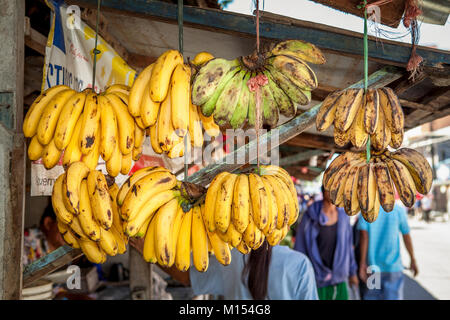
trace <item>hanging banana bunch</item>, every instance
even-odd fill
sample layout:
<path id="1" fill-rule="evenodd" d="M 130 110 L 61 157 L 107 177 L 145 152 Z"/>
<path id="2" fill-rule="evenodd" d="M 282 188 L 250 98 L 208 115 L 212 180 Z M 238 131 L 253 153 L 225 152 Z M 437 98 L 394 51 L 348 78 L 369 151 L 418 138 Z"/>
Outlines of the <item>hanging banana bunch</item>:
<path id="1" fill-rule="evenodd" d="M 104 263 L 107 256 L 113 256 L 126 252 L 126 246 L 128 242 L 128 238 L 123 231 L 123 222 L 120 216 L 116 200 L 119 189 L 115 182 L 109 187 L 104 175 L 99 171 L 90 169 L 84 162 L 78 161 L 69 165 L 67 171 L 57 178 L 54 185 L 51 199 L 53 208 L 57 218 L 59 231 L 67 244 L 74 248 L 80 248 L 89 260 L 94 263 Z"/>
<path id="2" fill-rule="evenodd" d="M 325 190 L 329 192 L 331 202 L 337 206 L 343 207 L 348 215 L 356 215 L 359 211 L 367 222 L 374 222 L 378 216 L 380 204 L 384 211 L 389 212 L 394 208 L 396 191 L 404 206 L 411 207 L 415 204 L 417 192 L 424 195 L 430 191 L 433 178 L 432 170 L 429 164 L 422 154 L 410 148 L 402 148 L 394 152 L 386 150 L 382 152 L 374 152 L 368 164 L 364 152 L 357 153 L 347 152 L 335 158 L 324 173 L 323 182 Z"/>
<path id="3" fill-rule="evenodd" d="M 350 143 L 357 148 L 363 147 L 367 142 L 370 136 L 371 146 L 376 150 L 382 151 L 389 146 L 395 148 L 399 148 L 403 142 L 404 126 L 404 114 L 398 99 L 393 90 L 387 87 L 375 89 L 368 89 L 366 94 L 364 94 L 364 89 L 348 89 L 331 93 L 323 102 L 316 119 L 316 127 L 319 132 L 328 129 L 333 123 L 334 127 L 334 140 L 337 145 L 342 147 Z"/>
<path id="4" fill-rule="evenodd" d="M 215 177 L 208 188 L 205 200 L 204 222 L 208 231 L 217 235 L 222 240 L 243 253 L 259 248 L 265 240 L 272 246 L 278 245 L 286 235 L 291 225 L 296 222 L 299 210 L 297 195 L 295 188 L 289 174 L 283 169 L 277 166 L 260 166 L 260 173 L 238 174 L 223 172 Z"/>
<path id="5" fill-rule="evenodd" d="M 98 94 L 89 89 L 78 92 L 64 85 L 52 87 L 43 92 L 33 103 L 26 115 L 23 126 L 24 135 L 32 139 L 28 148 L 28 155 L 31 161 L 41 159 L 46 169 L 50 169 L 57 165 L 62 156 L 62 163 L 65 167 L 77 161 L 83 161 L 92 171 L 96 168 L 100 155 L 105 162 L 109 175 L 116 177 L 119 173 L 126 174 L 131 170 L 132 160 L 137 161 L 142 153 L 142 146 L 145 136 L 145 131 L 138 125 L 139 119 L 134 119 L 128 111 L 128 104 L 129 86 L 115 84 L 107 87 L 104 93 Z"/>
<path id="6" fill-rule="evenodd" d="M 298 105 L 307 105 L 311 100 L 311 93 L 318 85 L 316 75 L 306 62 L 321 64 L 325 63 L 325 58 L 317 47 L 309 43 L 298 40 L 287 40 L 276 44 L 268 51 L 259 55 L 255 53 L 249 56 L 228 60 L 220 58 L 213 59 L 203 65 L 193 79 L 192 92 L 192 103 L 199 106 L 203 115 L 209 117 L 213 117 L 216 123 L 222 128 L 240 128 L 246 125 L 255 126 L 255 108 L 256 102 L 255 93 L 250 90 L 248 80 L 261 74 L 268 79 L 268 85 L 262 87 L 262 101 L 261 105 L 263 117 L 263 123 L 272 127 L 276 126 L 279 120 L 279 113 L 289 118 L 296 116 Z"/>
<path id="7" fill-rule="evenodd" d="M 130 92 L 128 108 L 130 114 L 137 119 L 142 119 L 138 123 L 143 130 L 148 129 L 153 150 L 159 154 L 165 153 L 170 158 L 176 158 L 184 155 L 184 137 L 188 132 L 192 147 L 203 147 L 203 133 L 202 124 L 208 134 L 213 137 L 217 136 L 220 132 L 213 119 L 202 117 L 199 113 L 198 107 L 192 104 L 190 98 L 190 90 L 191 74 L 196 70 L 183 62 L 183 57 L 178 50 L 168 50 L 159 57 L 155 62 L 144 69 L 138 76 L 133 84 Z M 209 53 L 201 52 L 194 58 L 193 65 L 200 65 L 213 58 Z"/>

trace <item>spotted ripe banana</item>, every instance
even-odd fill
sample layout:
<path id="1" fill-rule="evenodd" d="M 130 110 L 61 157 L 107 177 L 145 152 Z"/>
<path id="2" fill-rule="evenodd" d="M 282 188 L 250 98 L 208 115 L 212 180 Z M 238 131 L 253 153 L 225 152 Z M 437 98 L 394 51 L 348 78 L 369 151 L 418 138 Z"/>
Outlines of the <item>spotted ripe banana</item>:
<path id="1" fill-rule="evenodd" d="M 91 203 L 93 214 L 96 220 L 103 229 L 108 230 L 111 228 L 113 221 L 113 216 L 111 199 L 109 193 L 109 189 L 107 184 L 106 179 L 102 172 L 97 170 L 91 170 L 88 175 L 87 180 L 87 184 L 89 192 L 89 198 Z"/>
<path id="2" fill-rule="evenodd" d="M 336 102 L 340 97 L 343 91 L 335 91 L 328 95 L 322 103 L 317 115 L 316 120 L 316 127 L 319 132 L 324 131 L 329 128 L 331 124 L 335 121 L 337 106 Z"/>
<path id="3" fill-rule="evenodd" d="M 100 125 L 100 110 L 98 106 L 98 97 L 96 93 L 92 92 L 87 95 L 84 109 L 83 114 L 81 129 L 79 139 L 80 147 L 83 155 L 86 155 L 93 149 L 95 140 L 97 137 L 95 135 Z"/>
<path id="4" fill-rule="evenodd" d="M 368 89 L 365 95 L 364 110 L 364 123 L 365 129 L 368 134 L 374 134 L 377 127 L 379 114 L 379 104 L 378 91 L 375 89 Z"/>
<path id="5" fill-rule="evenodd" d="M 209 264 L 207 234 L 205 226 L 202 217 L 201 213 L 201 209 L 199 205 L 193 207 L 192 227 L 191 238 L 192 248 L 193 262 L 196 269 L 200 272 L 205 272 L 207 269 Z"/>
<path id="6" fill-rule="evenodd" d="M 168 94 L 168 90 L 170 85 L 170 81 L 172 74 L 174 70 L 179 64 L 183 64 L 183 57 L 179 51 L 175 50 L 168 50 L 160 56 L 158 58 L 154 64 L 151 74 L 150 81 L 150 96 L 154 102 L 161 102 L 165 99 Z"/>
<path id="7" fill-rule="evenodd" d="M 157 258 L 155 248 L 155 235 L 156 217 L 153 217 L 150 222 L 148 229 L 146 233 L 144 241 L 143 254 L 144 260 L 151 263 L 155 263 L 157 262 Z"/>
<path id="8" fill-rule="evenodd" d="M 357 114 L 357 112 L 360 108 L 364 97 L 364 89 L 348 89 L 343 92 L 335 102 L 337 105 L 334 124 L 337 129 L 341 131 L 347 131 L 350 127 Z"/>
<path id="9" fill-rule="evenodd" d="M 42 160 L 43 164 L 46 169 L 50 169 L 57 165 L 61 157 L 62 151 L 57 148 L 55 144 L 54 139 L 52 139 L 44 148 L 42 156 Z"/>
<path id="10" fill-rule="evenodd" d="M 142 117 L 142 108 L 144 97 L 149 94 L 149 88 L 148 84 L 150 80 L 151 75 L 154 64 L 151 64 L 141 71 L 135 80 L 130 90 L 129 97 L 128 110 L 130 114 L 134 117 L 141 115 Z"/>
<path id="11" fill-rule="evenodd" d="M 170 79 L 171 109 L 171 114 L 172 124 L 177 135 L 181 137 L 185 136 L 188 130 L 189 120 L 190 98 L 190 82 L 191 72 L 189 66 L 180 63 L 175 68 Z"/>
<path id="12" fill-rule="evenodd" d="M 237 178 L 234 188 L 233 194 L 232 211 L 231 220 L 233 224 L 238 232 L 243 233 L 247 227 L 249 222 L 249 213 L 250 199 L 249 180 L 247 174 L 240 174 Z"/>
<path id="13" fill-rule="evenodd" d="M 157 257 L 158 263 L 162 266 L 166 267 L 170 267 L 174 262 L 175 258 L 175 254 L 173 242 L 174 241 L 172 229 L 176 216 L 178 208 L 178 199 L 173 199 L 162 206 L 158 211 L 155 217 L 155 249 Z"/>
<path id="14" fill-rule="evenodd" d="M 37 132 L 38 125 L 41 119 L 41 117 L 48 103 L 53 100 L 57 94 L 63 91 L 71 89 L 65 85 L 58 85 L 53 87 L 49 88 L 39 95 L 34 101 L 30 107 L 24 119 L 23 124 L 23 131 L 25 137 L 33 137 Z"/>
<path id="15" fill-rule="evenodd" d="M 106 254 L 110 256 L 115 256 L 118 252 L 118 250 L 119 246 L 115 237 L 112 231 L 110 230 L 101 229 L 101 236 L 99 241 L 99 245 Z"/>
<path id="16" fill-rule="evenodd" d="M 60 114 L 56 127 L 54 135 L 54 141 L 57 148 L 61 150 L 65 149 L 69 143 L 73 134 L 75 130 L 75 127 L 81 114 L 82 113 L 86 98 L 86 92 L 80 92 L 74 94 L 68 99 L 63 108 Z"/>
<path id="17" fill-rule="evenodd" d="M 193 209 L 190 209 L 183 217 L 182 221 L 177 240 L 176 247 L 175 265 L 179 271 L 186 271 L 190 268 L 191 248 L 191 237 L 192 223 Z"/>
<path id="18" fill-rule="evenodd" d="M 53 187 L 51 200 L 53 209 L 59 221 L 65 224 L 71 224 L 73 219 L 73 214 L 67 210 L 64 204 L 63 197 L 63 193 L 62 182 L 65 176 L 65 172 L 56 179 Z"/>
<path id="19" fill-rule="evenodd" d="M 77 122 L 73 133 L 69 143 L 64 152 L 62 164 L 65 166 L 77 161 L 80 161 L 82 157 L 82 154 L 79 143 L 79 137 L 81 129 L 81 125 L 82 123 L 81 119 L 84 115 L 80 115 L 80 117 Z"/>
<path id="20" fill-rule="evenodd" d="M 205 202 L 205 213 L 204 217 L 205 221 L 205 225 L 210 232 L 214 232 L 216 228 L 215 219 L 215 209 L 216 203 L 218 196 L 218 194 L 221 189 L 222 184 L 227 176 L 231 174 L 228 172 L 222 172 L 216 175 L 210 184 L 209 189 L 208 187 Z"/>
<path id="21" fill-rule="evenodd" d="M 71 207 L 74 208 L 75 215 L 78 215 L 79 211 L 80 192 L 82 180 L 88 176 L 89 172 L 89 168 L 82 162 L 73 162 L 68 168 L 66 172 L 67 190 L 67 194 Z"/>
<path id="22" fill-rule="evenodd" d="M 385 162 L 388 167 L 390 175 L 393 181 L 400 198 L 404 205 L 408 207 L 412 207 L 416 200 L 416 189 L 414 180 L 406 166 L 401 162 L 395 159 L 386 158 Z"/>
<path id="23" fill-rule="evenodd" d="M 111 93 L 104 96 L 110 101 L 115 113 L 118 125 L 119 146 L 121 153 L 125 155 L 132 152 L 134 144 L 134 128 L 135 130 L 134 120 L 130 113 L 129 114 L 127 106 L 115 93 Z"/>
<path id="24" fill-rule="evenodd" d="M 381 205 L 386 212 L 390 212 L 393 210 L 395 203 L 395 193 L 391 178 L 390 179 L 389 171 L 387 165 L 381 161 L 374 164 L 373 169 L 375 174 L 376 182 L 379 194 L 380 200 Z"/>
<path id="25" fill-rule="evenodd" d="M 97 222 L 94 216 L 93 209 L 91 205 L 90 197 L 89 193 L 86 178 L 81 182 L 80 195 L 80 211 L 78 217 L 81 227 L 84 233 L 88 236 L 90 240 L 95 241 L 99 241 L 101 237 L 100 225 Z"/>
<path id="26" fill-rule="evenodd" d="M 287 55 L 296 57 L 298 59 L 315 64 L 325 64 L 326 60 L 321 51 L 314 45 L 310 43 L 304 41 L 298 40 L 285 40 L 276 44 L 270 52 L 270 54 L 277 55 Z"/>
<path id="27" fill-rule="evenodd" d="M 214 214 L 215 228 L 225 233 L 230 225 L 231 220 L 231 216 L 233 197 L 234 186 L 238 175 L 231 173 L 224 179 L 218 192 L 216 200 L 215 210 Z"/>
<path id="28" fill-rule="evenodd" d="M 108 99 L 104 96 L 98 96 L 98 102 L 100 110 L 100 155 L 104 161 L 108 161 L 111 157 L 114 151 L 115 146 L 118 142 L 117 139 L 118 135 L 117 128 L 117 121 L 115 112 Z"/>
<path id="29" fill-rule="evenodd" d="M 100 247 L 97 243 L 92 241 L 80 240 L 79 243 L 82 250 L 88 260 L 93 263 L 100 264 L 105 262 L 106 260 L 106 254 Z"/>
<path id="30" fill-rule="evenodd" d="M 259 230 L 264 230 L 269 222 L 269 205 L 268 200 L 267 191 L 264 186 L 263 182 L 260 176 L 251 172 L 249 175 L 249 179 L 250 197 L 252 205 L 253 215 L 253 220 L 255 224 Z"/>

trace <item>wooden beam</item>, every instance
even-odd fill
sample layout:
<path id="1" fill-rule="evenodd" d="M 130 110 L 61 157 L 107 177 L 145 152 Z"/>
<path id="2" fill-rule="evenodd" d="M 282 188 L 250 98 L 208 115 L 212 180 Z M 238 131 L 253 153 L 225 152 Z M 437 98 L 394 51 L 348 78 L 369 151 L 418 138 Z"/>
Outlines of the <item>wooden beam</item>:
<path id="1" fill-rule="evenodd" d="M 289 156 L 281 158 L 279 162 L 279 166 L 285 166 L 295 164 L 299 162 L 304 161 L 310 159 L 310 158 L 324 153 L 324 151 L 322 150 L 308 150 L 310 151 L 301 152 L 294 155 Z"/>
<path id="2" fill-rule="evenodd" d="M 341 147 L 337 146 L 334 141 L 335 138 L 321 135 L 316 135 L 308 133 L 303 133 L 299 135 L 286 142 L 287 145 L 295 146 L 300 147 L 311 148 L 325 150 L 329 151 L 334 150 L 337 152 L 342 152 L 349 151 L 351 148 Z"/>
<path id="3" fill-rule="evenodd" d="M 420 110 L 431 112 L 435 111 L 434 110 L 432 107 L 421 103 L 418 103 L 410 101 L 403 99 L 399 99 L 399 101 L 402 107 L 407 107 Z"/>
<path id="4" fill-rule="evenodd" d="M 310 127 L 314 124 L 316 115 L 321 106 L 321 102 L 304 113 L 295 117 L 288 122 L 277 128 L 279 135 L 279 144 L 270 145 L 271 149 L 278 147 L 278 145 L 287 141 Z M 210 164 L 188 177 L 188 182 L 195 183 L 204 186 L 208 185 L 217 174 L 224 171 L 233 171 L 247 164 L 228 164 L 224 163 L 229 154 L 216 163 Z M 386 67 L 368 76 L 368 83 L 370 88 L 375 88 L 384 86 L 401 77 L 403 72 L 399 69 L 394 67 Z M 65 259 L 72 257 L 74 251 L 69 247 L 65 255 L 61 255 L 64 249 L 59 248 L 59 255 L 53 255 L 47 259 L 44 267 L 49 266 L 45 273 L 49 273 L 57 269 L 56 265 L 60 265 L 59 260 L 64 260 L 64 264 L 67 263 Z M 235 156 L 244 152 L 246 156 L 246 163 L 256 160 L 249 155 L 256 154 L 256 138 L 243 146 L 231 153 L 231 156 Z M 273 131 L 269 131 L 260 137 L 260 147 L 268 147 L 267 144 L 271 137 Z M 34 262 L 28 266 L 26 275 L 29 276 L 30 270 L 37 272 L 40 268 L 41 262 Z M 348 87 L 351 88 L 362 88 L 365 82 L 362 80 Z"/>
<path id="5" fill-rule="evenodd" d="M 359 57 L 363 56 L 363 34 L 325 25 L 293 19 L 288 24 L 263 18 L 260 21 L 260 37 L 264 39 L 301 39 L 312 43 L 323 49 Z M 254 16 L 234 13 L 211 9 L 204 9 L 196 7 L 184 6 L 183 19 L 185 25 L 222 32 L 239 34 L 243 36 L 254 38 L 256 34 L 254 22 Z M 160 1 L 132 0 L 123 1 L 117 0 L 102 0 L 102 10 L 114 12 L 125 15 L 148 17 L 175 24 L 177 20 L 177 5 Z M 393 65 L 405 66 L 410 57 L 411 49 L 410 44 L 376 38 L 371 36 L 369 40 L 369 59 Z M 421 46 L 417 46 L 416 52 L 424 59 L 424 65 L 431 66 L 439 64 L 450 64 L 450 52 Z M 97 6 L 97 0 L 70 0 L 66 2 L 92 8 Z"/>
<path id="6" fill-rule="evenodd" d="M 45 56 L 45 50 L 47 41 L 47 37 L 43 35 L 31 27 L 29 17 L 25 17 L 25 28 L 24 32 L 25 38 L 25 45 L 39 53 L 44 56 Z"/>
<path id="7" fill-rule="evenodd" d="M 66 265 L 83 254 L 80 249 L 73 249 L 65 244 L 64 246 L 60 247 L 47 255 L 41 258 L 29 265 L 24 268 L 23 279 L 23 286 L 25 287 L 44 276 Z"/>

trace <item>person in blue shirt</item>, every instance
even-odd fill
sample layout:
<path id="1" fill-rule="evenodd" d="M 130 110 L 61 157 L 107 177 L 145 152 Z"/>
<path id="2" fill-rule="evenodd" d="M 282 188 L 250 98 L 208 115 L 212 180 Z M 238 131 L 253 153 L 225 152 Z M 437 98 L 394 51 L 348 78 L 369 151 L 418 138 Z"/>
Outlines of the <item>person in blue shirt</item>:
<path id="1" fill-rule="evenodd" d="M 331 203 L 328 192 L 322 187 L 323 200 L 315 201 L 307 210 L 298 226 L 296 234 L 294 249 L 299 251 L 307 255 L 311 261 L 314 268 L 315 275 L 318 288 L 318 292 L 320 300 L 348 300 L 348 295 L 347 282 L 354 287 L 358 285 L 357 269 L 358 269 L 355 258 L 353 244 L 353 233 L 349 218 L 343 208 L 339 208 Z"/>
<path id="2" fill-rule="evenodd" d="M 418 273 L 418 270 L 415 259 L 407 216 L 406 210 L 397 203 L 391 212 L 387 213 L 381 207 L 377 219 L 371 223 L 366 222 L 362 217 L 359 217 L 357 226 L 360 231 L 360 269 L 359 274 L 362 281 L 366 283 L 363 295 L 363 299 L 368 300 L 403 300 L 403 286 L 404 282 L 403 267 L 400 254 L 400 232 L 403 236 L 403 240 L 411 260 L 410 267 L 415 277 Z M 378 282 L 375 277 L 379 277 Z M 368 264 L 370 268 L 368 271 Z"/>
<path id="3" fill-rule="evenodd" d="M 245 256 L 235 249 L 231 251 L 231 263 L 227 266 L 222 266 L 213 255 L 209 255 L 209 265 L 206 272 L 198 272 L 192 264 L 188 272 L 181 272 L 174 266 L 167 268 L 162 267 L 170 276 L 184 285 L 192 288 L 194 295 L 208 294 L 221 295 L 227 300 L 263 300 L 267 299 L 274 300 L 318 300 L 314 272 L 311 264 L 306 256 L 285 246 L 269 246 L 265 240 L 259 249 L 253 250 Z M 142 253 L 143 239 L 130 239 L 130 244 Z"/>

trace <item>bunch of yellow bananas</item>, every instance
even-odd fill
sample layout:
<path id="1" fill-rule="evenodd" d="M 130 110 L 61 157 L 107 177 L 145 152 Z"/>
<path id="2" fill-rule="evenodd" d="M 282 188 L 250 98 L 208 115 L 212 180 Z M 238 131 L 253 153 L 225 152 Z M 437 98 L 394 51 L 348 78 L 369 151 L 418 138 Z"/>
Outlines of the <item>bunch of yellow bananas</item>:
<path id="1" fill-rule="evenodd" d="M 184 143 L 183 138 L 189 131 L 191 146 L 200 147 L 204 144 L 203 137 L 202 122 L 208 134 L 215 137 L 220 133 L 212 118 L 205 118 L 198 112 L 198 108 L 190 102 L 190 83 L 192 70 L 188 64 L 184 64 L 183 57 L 178 50 L 168 50 L 159 57 L 155 62 L 144 69 L 138 76 L 134 82 L 130 92 L 128 108 L 130 114 L 141 121 L 141 129 L 147 129 L 150 136 L 152 148 L 158 154 L 166 153 L 170 159 L 183 156 L 184 152 Z M 199 53 L 193 63 L 202 63 L 206 59 L 212 58 L 208 53 Z"/>
<path id="2" fill-rule="evenodd" d="M 324 189 L 329 192 L 332 203 L 339 207 L 343 207 L 348 215 L 354 215 L 361 211 L 362 215 L 366 221 L 372 222 L 377 219 L 380 206 L 387 212 L 392 211 L 395 203 L 395 189 L 405 206 L 412 207 L 416 200 L 416 193 L 427 194 L 431 188 L 433 177 L 432 170 L 429 164 L 422 154 L 413 149 L 402 148 L 394 152 L 386 151 L 373 153 L 369 163 L 367 163 L 365 153 L 347 152 L 335 158 L 324 173 L 323 180 Z"/>
<path id="3" fill-rule="evenodd" d="M 389 145 L 394 148 L 398 148 L 402 145 L 404 130 L 404 116 L 402 108 L 397 97 L 392 89 L 387 87 L 375 89 L 368 89 L 365 95 L 363 89 L 349 89 L 333 92 L 324 100 L 316 118 L 316 126 L 318 131 L 324 131 L 332 124 L 334 124 L 334 141 L 339 146 L 344 146 L 350 142 L 356 147 L 360 148 L 366 144 L 370 135 L 371 146 L 376 150 L 385 150 Z"/>
<path id="4" fill-rule="evenodd" d="M 78 161 L 70 164 L 66 172 L 57 178 L 53 187 L 52 198 L 52 205 L 57 217 L 59 231 L 67 244 L 74 248 L 80 248 L 89 260 L 94 263 L 105 263 L 107 255 L 111 256 L 124 253 L 129 239 L 123 232 L 123 225 L 116 202 L 118 187 L 114 182 L 109 188 L 106 179 L 102 172 L 95 170 L 90 170 L 88 166 L 82 162 Z"/>
<path id="5" fill-rule="evenodd" d="M 266 240 L 272 246 L 277 245 L 286 235 L 291 225 L 296 222 L 298 216 L 299 208 L 296 190 L 289 174 L 283 169 L 277 166 L 260 166 L 260 174 L 255 173 L 243 174 L 235 174 L 227 172 L 222 172 L 215 177 L 208 188 L 205 201 L 205 208 L 204 221 L 208 231 L 215 234 L 226 243 L 244 253 L 248 252 L 252 249 L 256 249 Z"/>
<path id="6" fill-rule="evenodd" d="M 83 161 L 92 171 L 96 168 L 100 155 L 105 162 L 108 173 L 112 176 L 116 176 L 120 173 L 127 174 L 131 168 L 132 160 L 138 160 L 142 152 L 142 146 L 146 133 L 138 124 L 140 119 L 135 119 L 129 114 L 127 106 L 128 102 L 129 86 L 115 84 L 107 88 L 104 93 L 98 94 L 89 89 L 78 92 L 64 85 L 52 87 L 43 92 L 33 103 L 26 115 L 23 126 L 24 136 L 32 138 L 28 148 L 28 155 L 31 161 L 41 158 L 45 167 L 49 169 L 56 165 L 64 152 L 62 163 L 67 166 L 76 161 Z"/>
<path id="7" fill-rule="evenodd" d="M 201 107 L 201 112 L 206 116 L 212 116 L 220 127 L 237 129 L 246 125 L 255 126 L 256 93 L 249 88 L 252 84 L 253 78 L 266 79 L 266 84 L 261 83 L 261 111 L 263 123 L 273 127 L 277 125 L 280 113 L 289 118 L 296 115 L 298 105 L 307 105 L 311 100 L 311 91 L 318 86 L 316 75 L 307 63 L 324 64 L 325 59 L 320 50 L 312 44 L 298 40 L 286 40 L 273 45 L 267 52 L 260 54 L 255 52 L 251 55 L 230 60 L 219 58 L 213 59 L 202 66 L 192 82 L 192 102 Z"/>

